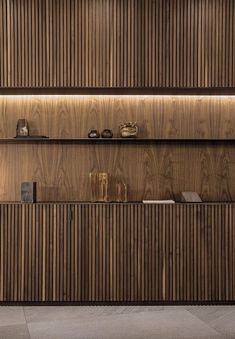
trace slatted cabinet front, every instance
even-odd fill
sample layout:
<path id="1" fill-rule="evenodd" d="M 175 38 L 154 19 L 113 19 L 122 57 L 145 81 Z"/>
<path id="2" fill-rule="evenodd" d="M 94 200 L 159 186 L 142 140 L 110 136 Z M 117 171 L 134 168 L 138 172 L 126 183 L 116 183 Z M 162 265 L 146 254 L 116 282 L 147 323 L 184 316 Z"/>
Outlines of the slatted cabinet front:
<path id="1" fill-rule="evenodd" d="M 185 204 L 165 205 L 121 204 L 36 204 L 32 205 L 12 204 L 0 204 L 0 301 L 230 301 L 235 299 L 235 204 Z"/>

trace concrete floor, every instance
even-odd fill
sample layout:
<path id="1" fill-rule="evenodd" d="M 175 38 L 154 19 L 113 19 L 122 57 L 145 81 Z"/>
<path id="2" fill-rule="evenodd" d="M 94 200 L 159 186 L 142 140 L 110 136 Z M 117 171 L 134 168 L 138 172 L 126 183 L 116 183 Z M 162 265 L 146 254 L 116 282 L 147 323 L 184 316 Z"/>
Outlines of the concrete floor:
<path id="1" fill-rule="evenodd" d="M 80 338 L 84 339 L 99 338 L 105 339 L 120 338 L 132 339 L 157 338 L 166 339 L 175 338 L 195 338 L 206 339 L 235 338 L 235 306 L 103 306 L 68 306 L 62 307 L 52 306 L 24 307 L 0 306 L 0 339 L 63 339 L 71 339 Z"/>

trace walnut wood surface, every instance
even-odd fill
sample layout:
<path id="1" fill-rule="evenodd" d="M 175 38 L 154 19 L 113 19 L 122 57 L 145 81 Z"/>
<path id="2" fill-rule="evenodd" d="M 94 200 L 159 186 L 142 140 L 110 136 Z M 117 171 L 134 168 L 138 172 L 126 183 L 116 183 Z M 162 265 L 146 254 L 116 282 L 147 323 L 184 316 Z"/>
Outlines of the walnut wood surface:
<path id="1" fill-rule="evenodd" d="M 235 204 L 190 204 L 168 205 L 118 204 L 38 204 L 34 205 L 0 204 L 0 301 L 205 301 L 235 301 L 235 272 L 234 268 L 235 256 Z"/>
<path id="2" fill-rule="evenodd" d="M 235 200 L 235 152 L 233 144 L 180 144 L 101 145 L 19 144 L 0 145 L 0 201 L 20 201 L 20 186 L 22 181 L 36 181 L 38 185 L 38 201 L 90 201 L 88 173 L 95 170 L 106 171 L 122 179 L 127 183 L 129 190 L 128 198 L 132 201 L 138 201 L 144 199 L 153 199 L 178 198 L 180 191 L 197 191 L 205 201 L 228 201 Z M 119 124 L 126 121 L 137 121 L 140 128 L 139 137 L 146 138 L 230 138 L 235 138 L 234 97 L 119 97 L 112 96 L 104 97 L 48 97 L 44 96 L 14 97 L 2 96 L 0 100 L 0 138 L 9 138 L 15 136 L 16 123 L 19 118 L 28 118 L 31 133 L 47 135 L 53 138 L 73 138 L 86 137 L 90 128 L 96 128 L 100 131 L 105 128 L 111 128 L 117 138 Z"/>
<path id="3" fill-rule="evenodd" d="M 235 14 L 234 0 L 80 0 L 0 0 L 0 15 L 1 19 L 0 30 L 0 87 L 142 87 L 235 87 L 235 46 L 234 42 L 235 32 L 234 18 Z"/>

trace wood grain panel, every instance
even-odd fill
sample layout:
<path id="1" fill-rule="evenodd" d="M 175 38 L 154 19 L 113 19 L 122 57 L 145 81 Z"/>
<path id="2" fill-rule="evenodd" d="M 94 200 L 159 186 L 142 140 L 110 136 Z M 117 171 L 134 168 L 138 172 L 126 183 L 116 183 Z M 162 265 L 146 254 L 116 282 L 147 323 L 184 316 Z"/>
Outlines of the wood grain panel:
<path id="1" fill-rule="evenodd" d="M 203 302 L 235 300 L 235 286 L 234 263 L 235 257 L 234 216 L 235 210 L 233 204 L 191 204 L 161 205 L 123 204 L 38 204 L 34 205 L 0 204 L 0 251 L 1 255 L 0 266 L 1 277 L 0 282 L 0 301 L 154 301 L 199 301 Z"/>
<path id="2" fill-rule="evenodd" d="M 196 88 L 213 87 L 235 87 L 235 43 L 234 45 L 235 27 L 234 21 L 235 9 L 233 0 L 196 1 L 188 0 L 91 0 L 36 0 L 30 1 L 0 0 L 0 9 L 1 20 L 0 29 L 0 87 L 24 88 L 41 87 L 156 87 L 192 87 Z"/>
<path id="3" fill-rule="evenodd" d="M 107 171 L 112 175 L 123 179 L 128 184 L 128 200 L 133 201 L 158 198 L 163 199 L 171 198 L 176 199 L 181 191 L 197 191 L 205 201 L 235 201 L 235 174 L 235 153 L 233 145 L 226 144 L 150 145 L 44 145 L 8 145 L 0 144 L 0 153 L 2 160 L 0 164 L 0 200 L 5 201 L 20 201 L 20 186 L 22 181 L 36 181 L 38 185 L 38 201 L 90 201 L 88 174 L 92 171 Z M 119 137 L 118 126 L 125 121 L 137 121 L 139 128 L 139 136 L 149 138 L 235 138 L 234 119 L 235 97 L 147 97 L 143 96 L 137 97 L 93 96 L 86 98 L 77 96 L 53 97 L 38 96 L 16 97 L 2 96 L 0 100 L 0 138 L 10 138 L 14 136 L 17 120 L 24 117 L 29 121 L 31 134 L 47 135 L 53 138 L 73 138 L 86 137 L 89 130 L 93 127 L 101 132 L 105 128 L 112 128 L 115 137 Z"/>
<path id="4" fill-rule="evenodd" d="M 111 173 L 112 177 L 123 180 L 128 185 L 128 201 L 140 201 L 144 199 L 174 199 L 179 201 L 180 191 L 197 191 L 204 201 L 235 201 L 234 174 L 235 153 L 232 145 L 220 146 L 190 145 L 178 147 L 178 145 L 154 145 L 150 146 L 140 145 L 93 145 L 48 145 L 0 145 L 1 152 L 4 156 L 4 161 L 0 164 L 1 180 L 0 189 L 2 201 L 21 201 L 20 190 L 21 182 L 28 181 L 36 181 L 38 185 L 37 194 L 38 201 L 91 201 L 91 196 L 89 182 L 89 172 L 98 171 Z"/>
<path id="5" fill-rule="evenodd" d="M 126 121 L 136 121 L 139 127 L 139 138 L 212 138 L 216 139 L 235 138 L 235 119 L 234 115 L 235 105 L 235 97 L 211 96 L 140 96 L 117 96 L 113 95 L 103 96 L 71 96 L 67 95 L 57 96 L 31 95 L 33 96 L 0 96 L 0 138 L 10 138 L 16 135 L 16 126 L 18 118 L 26 118 L 29 122 L 31 134 L 40 134 L 47 135 L 52 138 L 77 138 L 86 137 L 91 128 L 101 131 L 105 128 L 112 128 L 115 137 L 119 137 L 119 125 Z"/>

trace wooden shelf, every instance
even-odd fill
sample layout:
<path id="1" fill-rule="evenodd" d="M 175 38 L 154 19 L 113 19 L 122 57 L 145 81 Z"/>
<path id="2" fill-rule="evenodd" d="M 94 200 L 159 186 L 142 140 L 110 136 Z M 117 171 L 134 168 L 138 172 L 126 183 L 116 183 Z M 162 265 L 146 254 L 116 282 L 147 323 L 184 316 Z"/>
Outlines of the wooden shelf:
<path id="1" fill-rule="evenodd" d="M 82 138 L 73 139 L 65 138 L 67 139 L 57 138 L 31 138 L 27 139 L 21 138 L 18 139 L 14 138 L 0 138 L 0 144 L 225 144 L 223 143 L 230 144 L 235 144 L 235 139 L 205 139 L 188 138 L 181 139 L 173 138 L 165 139 L 167 138 L 162 139 L 134 138 L 100 138 L 96 139 Z"/>
<path id="2" fill-rule="evenodd" d="M 210 95 L 221 95 L 226 96 L 235 95 L 235 87 L 209 87 L 205 88 L 191 87 L 184 87 L 179 88 L 175 87 L 69 87 L 19 87 L 15 88 L 11 87 L 0 87 L 0 95 L 85 95 L 83 96 L 90 95 L 137 95 L 173 95 L 171 96 L 179 95 L 195 95 L 199 96 Z"/>
<path id="3" fill-rule="evenodd" d="M 115 201 L 109 202 L 102 202 L 80 201 L 38 201 L 34 203 L 24 203 L 20 201 L 0 201 L 0 206 L 3 205 L 9 205 L 28 206 L 47 205 L 49 206 L 54 205 L 58 206 L 63 205 L 72 205 L 78 204 L 82 206 L 86 205 L 89 206 L 106 206 L 104 207 L 113 206 L 183 206 L 181 205 L 193 206 L 197 205 L 198 206 L 221 206 L 234 205 L 235 207 L 235 201 L 213 201 L 191 202 L 184 202 L 174 201 L 176 202 L 171 204 L 167 203 L 144 203 L 141 201 L 116 202 Z"/>

